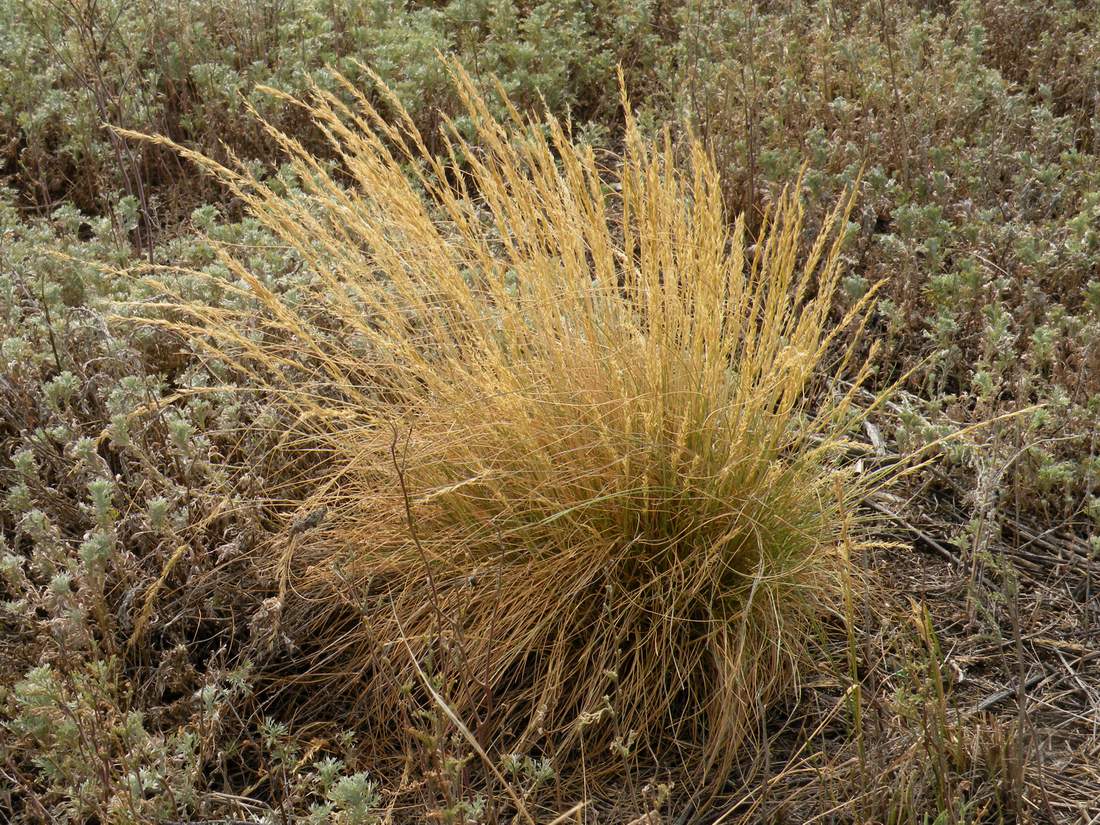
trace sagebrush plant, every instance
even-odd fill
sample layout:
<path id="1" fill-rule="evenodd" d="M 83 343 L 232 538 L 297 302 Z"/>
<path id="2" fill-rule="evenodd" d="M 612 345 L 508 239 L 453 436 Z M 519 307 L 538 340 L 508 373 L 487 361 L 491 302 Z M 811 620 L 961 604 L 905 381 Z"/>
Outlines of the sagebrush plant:
<path id="1" fill-rule="evenodd" d="M 583 745 L 589 780 L 622 767 L 623 750 L 642 762 L 670 758 L 695 780 L 722 778 L 764 712 L 812 667 L 811 644 L 819 619 L 837 604 L 845 555 L 838 546 L 854 502 L 865 490 L 845 434 L 860 415 L 845 393 L 818 383 L 820 368 L 846 373 L 857 387 L 871 369 L 845 333 L 863 323 L 873 290 L 839 318 L 831 314 L 850 199 L 836 207 L 812 244 L 804 244 L 801 207 L 795 189 L 782 194 L 751 248 L 742 219 L 728 223 L 714 166 L 698 143 L 680 168 L 669 143 L 649 144 L 626 109 L 624 156 L 604 162 L 557 121 L 497 120 L 467 74 L 450 66 L 475 135 L 446 130 L 443 156 L 433 156 L 406 111 L 384 88 L 385 114 L 349 83 L 355 111 L 325 90 L 285 103 L 303 108 L 330 140 L 342 167 L 338 178 L 291 137 L 269 126 L 301 182 L 300 196 L 284 197 L 249 172 L 176 147 L 223 183 L 316 274 L 311 288 L 281 295 L 227 252 L 222 289 L 251 294 L 255 305 L 243 310 L 169 300 L 170 326 L 233 364 L 284 407 L 293 423 L 282 448 L 322 453 L 320 489 L 303 511 L 327 510 L 323 529 L 294 539 L 278 560 L 287 621 L 317 656 L 308 678 L 365 692 L 364 723 L 390 728 L 423 661 L 439 666 L 443 651 L 467 665 L 466 684 L 442 683 L 453 711 L 503 754 L 535 750 L 559 757 Z"/>
<path id="2" fill-rule="evenodd" d="M 60 200 L 125 221 L 116 199 L 126 197 L 142 220 L 134 239 L 144 247 L 160 229 L 170 234 L 191 208 L 220 195 L 194 182 L 172 154 L 114 140 L 102 123 L 163 133 L 218 156 L 225 142 L 248 159 L 273 159 L 277 154 L 242 102 L 265 108 L 272 100 L 253 91 L 258 83 L 301 94 L 314 82 L 337 89 L 326 65 L 357 77 L 356 58 L 370 64 L 405 97 L 422 127 L 437 123 L 437 112 L 458 110 L 445 73 L 435 59 L 437 50 L 460 55 L 481 74 L 500 77 L 520 105 L 533 106 L 543 99 L 557 110 L 573 110 L 579 120 L 597 123 L 613 112 L 615 100 L 600 93 L 614 78 L 616 62 L 625 62 L 639 85 L 652 85 L 663 27 L 651 0 L 613 0 L 598 4 L 567 0 L 532 3 L 491 0 L 449 0 L 443 3 L 408 3 L 403 0 L 303 0 L 294 4 L 214 6 L 199 0 L 183 0 L 169 13 L 157 5 L 115 0 L 0 0 L 0 182 L 8 175 L 25 199 L 47 212 Z M 297 111 L 265 110 L 267 117 L 317 149 L 323 148 Z"/>
<path id="3" fill-rule="evenodd" d="M 101 264 L 124 266 L 132 257 L 107 220 L 61 206 L 52 221 L 23 221 L 7 190 L 0 189 L 0 732 L 0 821 L 146 822 L 253 816 L 275 807 L 307 812 L 314 803 L 325 809 L 318 821 L 364 821 L 349 791 L 366 786 L 353 742 L 335 739 L 327 749 L 299 752 L 288 767 L 262 738 L 250 700 L 250 665 L 239 650 L 250 641 L 251 619 L 267 593 L 245 570 L 252 537 L 262 532 L 261 500 L 252 493 L 264 476 L 263 462 L 244 459 L 269 453 L 257 427 L 243 433 L 237 422 L 262 420 L 264 409 L 240 392 L 202 393 L 179 399 L 175 387 L 211 384 L 211 364 L 189 363 L 176 338 L 155 327 L 124 327 L 108 317 L 116 301 L 140 299 L 145 285 L 108 276 Z M 274 240 L 252 224 L 211 227 L 218 242 L 259 246 Z M 185 237 L 165 252 L 198 268 L 212 263 L 203 246 Z M 293 262 L 254 254 L 249 261 L 255 272 L 284 279 Z M 314 778 L 310 764 L 340 757 L 336 773 Z M 250 468 L 246 478 L 231 472 L 225 458 Z M 348 779 L 341 799 L 329 798 L 334 782 Z M 258 782 L 252 799 L 231 794 Z"/>

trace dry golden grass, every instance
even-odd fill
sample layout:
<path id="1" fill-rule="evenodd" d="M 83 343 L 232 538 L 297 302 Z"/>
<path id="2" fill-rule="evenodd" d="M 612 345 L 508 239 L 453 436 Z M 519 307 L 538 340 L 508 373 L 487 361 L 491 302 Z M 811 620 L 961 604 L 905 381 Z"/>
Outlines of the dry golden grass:
<path id="1" fill-rule="evenodd" d="M 747 243 L 743 221 L 727 222 L 715 167 L 697 144 L 679 166 L 670 145 L 647 143 L 627 111 L 623 158 L 604 165 L 557 122 L 497 121 L 462 69 L 452 67 L 473 132 L 447 131 L 445 157 L 432 157 L 397 101 L 382 91 L 384 110 L 349 85 L 356 110 L 321 92 L 301 105 L 330 139 L 342 163 L 338 176 L 272 128 L 303 184 L 298 198 L 278 194 L 248 173 L 179 149 L 225 184 L 317 274 L 309 291 L 281 292 L 259 281 L 231 254 L 222 287 L 249 296 L 249 312 L 169 302 L 185 319 L 172 325 L 244 371 L 292 421 L 284 442 L 288 454 L 311 449 L 324 457 L 318 491 L 300 512 L 328 508 L 323 527 L 292 539 L 273 564 L 295 637 L 313 642 L 301 677 L 333 690 L 363 692 L 360 723 L 392 741 L 420 664 L 489 753 L 528 752 L 556 755 L 559 774 L 583 766 L 587 781 L 620 775 L 627 763 L 664 764 L 690 783 L 717 783 L 757 732 L 764 709 L 792 691 L 813 662 L 812 640 L 822 616 L 840 609 L 851 507 L 870 483 L 855 470 L 846 433 L 862 414 L 850 400 L 869 369 L 853 347 L 872 294 L 839 319 L 830 314 L 841 273 L 840 236 L 851 203 L 839 204 L 814 242 L 805 245 L 801 207 L 793 193 L 777 202 L 754 246 Z M 822 378 L 840 372 L 856 379 L 847 395 Z"/>

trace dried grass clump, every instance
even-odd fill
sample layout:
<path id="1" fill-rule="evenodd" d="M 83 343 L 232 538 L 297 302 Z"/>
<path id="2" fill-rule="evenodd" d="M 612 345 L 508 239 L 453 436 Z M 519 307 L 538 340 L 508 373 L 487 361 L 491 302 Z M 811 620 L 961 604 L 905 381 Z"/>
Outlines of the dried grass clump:
<path id="1" fill-rule="evenodd" d="M 444 157 L 432 157 L 398 102 L 381 91 L 390 116 L 348 84 L 355 111 L 325 92 L 299 102 L 332 142 L 343 170 L 337 175 L 272 127 L 302 183 L 299 196 L 278 193 L 248 173 L 189 154 L 224 183 L 316 273 L 312 288 L 281 293 L 228 254 L 223 288 L 251 297 L 252 310 L 182 305 L 187 321 L 174 325 L 243 369 L 288 415 L 287 451 L 316 450 L 324 457 L 320 490 L 301 512 L 327 507 L 323 527 L 294 537 L 283 557 L 271 559 L 284 585 L 286 632 L 313 642 L 306 677 L 333 689 L 363 691 L 361 722 L 392 738 L 416 675 L 414 656 L 490 752 L 583 753 L 589 780 L 622 769 L 624 758 L 685 768 L 684 777 L 719 779 L 756 731 L 765 708 L 790 691 L 809 666 L 818 619 L 840 603 L 850 508 L 864 490 L 844 435 L 858 416 L 848 393 L 810 392 L 826 363 L 861 382 L 867 371 L 846 334 L 863 323 L 870 294 L 837 323 L 829 315 L 841 272 L 840 237 L 850 203 L 839 205 L 809 249 L 802 248 L 803 213 L 793 193 L 776 204 L 755 247 L 747 245 L 743 219 L 729 227 L 714 166 L 697 143 L 684 169 L 669 146 L 646 142 L 628 111 L 622 160 L 606 167 L 556 121 L 496 120 L 466 74 L 453 67 L 473 136 L 449 129 Z"/>

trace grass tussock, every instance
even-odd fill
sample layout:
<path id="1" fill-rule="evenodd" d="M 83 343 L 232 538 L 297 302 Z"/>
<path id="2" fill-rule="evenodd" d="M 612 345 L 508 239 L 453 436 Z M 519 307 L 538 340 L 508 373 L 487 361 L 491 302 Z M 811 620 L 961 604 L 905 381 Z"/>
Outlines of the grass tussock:
<path id="1" fill-rule="evenodd" d="M 590 781 L 634 763 L 685 766 L 681 776 L 715 781 L 757 732 L 765 709 L 792 691 L 813 663 L 813 640 L 823 614 L 837 611 L 847 575 L 849 512 L 868 482 L 855 469 L 845 434 L 861 413 L 849 402 L 869 368 L 846 332 L 863 324 L 872 289 L 841 319 L 831 313 L 842 270 L 840 248 L 850 202 L 840 203 L 813 243 L 805 243 L 801 206 L 790 191 L 775 204 L 754 244 L 740 219 L 728 222 L 714 165 L 697 143 L 680 164 L 669 145 L 646 140 L 627 110 L 623 156 L 603 162 L 555 119 L 498 121 L 462 70 L 452 67 L 470 129 L 445 129 L 444 154 L 434 156 L 393 96 L 367 97 L 348 84 L 356 110 L 326 92 L 295 101 L 331 140 L 340 171 L 324 165 L 288 136 L 270 127 L 300 182 L 300 192 L 278 191 L 246 171 L 181 150 L 231 189 L 315 276 L 311 287 L 278 292 L 229 252 L 218 289 L 249 297 L 248 310 L 180 303 L 173 325 L 247 374 L 285 414 L 287 452 L 315 451 L 318 491 L 301 512 L 327 508 L 320 528 L 294 534 L 270 562 L 281 578 L 282 620 L 305 652 L 294 666 L 315 684 L 362 695 L 358 721 L 390 737 L 422 669 L 489 752 L 557 755 L 559 772 L 583 766 Z M 855 380 L 850 393 L 829 389 L 820 376 L 842 372 Z"/>

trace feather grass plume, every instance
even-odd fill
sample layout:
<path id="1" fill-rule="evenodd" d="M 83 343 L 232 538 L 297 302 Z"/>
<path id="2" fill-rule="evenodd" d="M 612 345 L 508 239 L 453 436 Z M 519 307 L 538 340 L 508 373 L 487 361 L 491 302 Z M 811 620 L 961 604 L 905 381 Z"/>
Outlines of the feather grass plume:
<path id="1" fill-rule="evenodd" d="M 303 107 L 332 144 L 339 174 L 305 151 L 293 138 L 268 126 L 302 183 L 297 198 L 277 192 L 239 165 L 229 167 L 176 147 L 227 186 L 313 273 L 312 287 L 289 294 L 261 281 L 230 253 L 221 287 L 248 297 L 249 310 L 173 302 L 174 326 L 238 367 L 281 408 L 290 424 L 285 449 L 319 451 L 318 491 L 301 512 L 327 507 L 324 525 L 296 539 L 278 565 L 295 638 L 313 640 L 300 678 L 365 697 L 360 722 L 391 738 L 416 669 L 404 650 L 442 674 L 438 688 L 490 752 L 538 751 L 558 756 L 559 771 L 583 751 L 588 781 L 622 772 L 624 758 L 673 766 L 693 782 L 719 782 L 758 729 L 762 713 L 814 667 L 812 640 L 822 617 L 840 605 L 849 514 L 868 484 L 855 470 L 846 433 L 860 414 L 851 399 L 870 369 L 854 345 L 874 292 L 838 319 L 830 314 L 841 274 L 841 237 L 851 203 L 840 203 L 811 244 L 803 244 L 803 211 L 793 190 L 777 200 L 752 248 L 742 219 L 726 220 L 716 169 L 698 143 L 680 164 L 668 142 L 647 142 L 626 107 L 625 148 L 616 162 L 603 163 L 553 118 L 532 122 L 512 109 L 502 122 L 460 67 L 451 67 L 473 131 L 448 128 L 442 155 L 433 156 L 393 95 L 370 98 L 345 83 L 350 106 L 323 90 L 287 104 Z M 856 377 L 849 394 L 820 391 L 822 371 Z M 461 662 L 460 676 L 446 677 L 443 658 Z"/>

